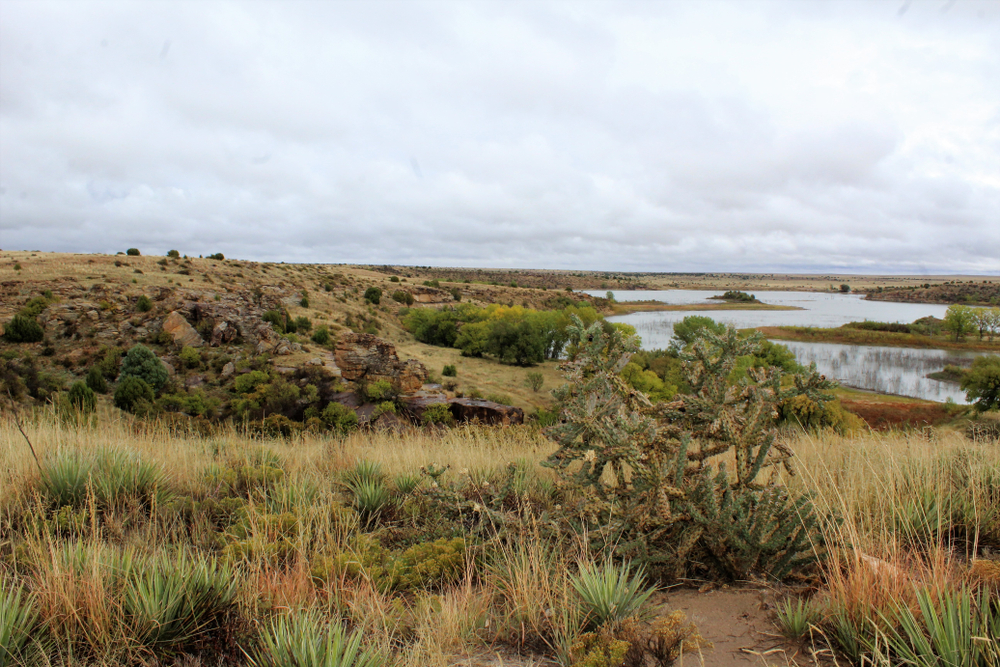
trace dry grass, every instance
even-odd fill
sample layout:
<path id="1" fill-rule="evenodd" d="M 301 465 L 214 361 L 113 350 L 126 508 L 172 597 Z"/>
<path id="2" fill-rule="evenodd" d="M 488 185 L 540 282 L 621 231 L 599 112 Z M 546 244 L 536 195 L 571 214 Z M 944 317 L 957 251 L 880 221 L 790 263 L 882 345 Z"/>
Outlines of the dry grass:
<path id="1" fill-rule="evenodd" d="M 554 447 L 532 427 L 475 428 L 405 433 L 358 433 L 341 440 L 310 436 L 295 441 L 250 439 L 231 429 L 208 436 L 177 432 L 110 413 L 101 413 L 97 427 L 66 426 L 49 413 L 39 413 L 26 424 L 27 433 L 43 461 L 63 450 L 128 449 L 164 467 L 171 485 L 184 493 L 207 494 L 206 471 L 221 460 L 248 460 L 263 447 L 279 457 L 287 486 L 308 485 L 317 490 L 316 503 L 301 509 L 293 556 L 285 563 L 252 556 L 240 564 L 240 606 L 251 623 L 294 609 L 318 609 L 361 630 L 369 644 L 393 656 L 391 663 L 405 666 L 473 664 L 488 647 L 499 645 L 566 656 L 580 626 L 568 577 L 584 550 L 554 552 L 528 520 L 522 539 L 495 543 L 481 557 L 479 572 L 468 569 L 458 582 L 438 590 L 401 596 L 381 591 L 373 582 L 335 577 L 320 583 L 309 572 L 312 554 L 337 553 L 350 541 L 352 529 L 337 525 L 328 509 L 339 491 L 340 472 L 361 460 L 377 461 L 389 476 L 433 464 L 450 467 L 452 476 L 516 461 L 540 462 Z M 898 604 L 913 605 L 917 586 L 952 590 L 993 570 L 973 563 L 989 540 L 1000 539 L 1000 520 L 987 479 L 1000 479 L 1000 450 L 994 445 L 970 442 L 957 432 L 935 431 L 930 437 L 916 433 L 871 433 L 847 438 L 831 434 L 800 434 L 791 439 L 799 474 L 787 480 L 793 488 L 813 494 L 818 509 L 843 519 L 824 528 L 827 556 L 822 572 L 823 588 L 819 600 L 859 618 Z M 11 419 L 0 419 L 0 533 L 18 562 L 32 562 L 31 586 L 41 611 L 64 636 L 73 636 L 105 665 L 136 656 L 122 632 L 113 596 L 109 594 L 108 561 L 125 558 L 140 560 L 172 547 L 176 536 L 160 521 L 129 527 L 125 517 L 94 524 L 81 543 L 15 526 L 14 518 L 41 510 L 33 491 L 38 475 L 34 460 Z M 939 532 L 934 512 L 925 523 L 899 524 L 916 500 L 932 502 L 934 507 L 959 510 L 968 529 L 961 535 Z M 273 540 L 262 523 L 265 510 L 257 507 L 249 516 L 254 540 Z M 69 567 L 66 559 L 74 548 L 81 549 L 77 567 Z M 105 644 L 119 649 L 101 653 Z"/>

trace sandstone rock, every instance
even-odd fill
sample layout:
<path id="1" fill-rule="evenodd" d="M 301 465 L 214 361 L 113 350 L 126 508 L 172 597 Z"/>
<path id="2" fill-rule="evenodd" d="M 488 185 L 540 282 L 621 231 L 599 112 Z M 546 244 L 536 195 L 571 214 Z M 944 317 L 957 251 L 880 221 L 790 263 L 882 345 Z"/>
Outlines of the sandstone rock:
<path id="1" fill-rule="evenodd" d="M 204 341 L 198 333 L 178 311 L 172 311 L 164 320 L 162 326 L 163 330 L 170 334 L 176 344 L 183 346 L 199 347 L 204 345 Z"/>
<path id="2" fill-rule="evenodd" d="M 485 400 L 461 398 L 451 400 L 450 405 L 451 410 L 457 421 L 470 421 L 477 420 L 481 423 L 491 425 L 500 425 L 521 424 L 524 420 L 524 414 L 521 408 L 501 404 Z"/>
<path id="3" fill-rule="evenodd" d="M 204 375 L 197 374 L 189 376 L 185 380 L 185 386 L 190 389 L 198 387 L 204 384 L 205 380 Z"/>
<path id="4" fill-rule="evenodd" d="M 164 364 L 163 365 L 166 370 L 169 377 L 173 377 L 176 373 L 174 366 L 166 360 L 160 357 L 160 361 Z"/>
<path id="5" fill-rule="evenodd" d="M 349 333 L 341 336 L 337 343 L 335 355 L 336 363 L 345 379 L 353 381 L 364 380 L 371 382 L 387 380 L 399 391 L 405 393 L 419 390 L 427 376 L 426 370 L 420 362 L 413 359 L 401 363 L 393 345 L 371 334 Z"/>
<path id="6" fill-rule="evenodd" d="M 235 364 L 231 361 L 225 364 L 222 369 L 220 375 L 221 379 L 225 380 L 231 377 L 235 374 Z"/>
<path id="7" fill-rule="evenodd" d="M 449 405 L 448 397 L 444 393 L 429 391 L 419 391 L 411 394 L 400 395 L 399 400 L 405 412 L 416 422 L 421 422 L 426 409 L 433 405 L 440 404 Z"/>

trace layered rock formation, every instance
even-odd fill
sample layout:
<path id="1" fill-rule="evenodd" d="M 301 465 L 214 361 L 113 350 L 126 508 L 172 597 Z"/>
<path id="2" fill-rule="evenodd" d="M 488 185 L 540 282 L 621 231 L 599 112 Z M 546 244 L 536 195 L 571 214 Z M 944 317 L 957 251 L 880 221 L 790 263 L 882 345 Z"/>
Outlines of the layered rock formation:
<path id="1" fill-rule="evenodd" d="M 340 336 L 336 346 L 335 359 L 344 379 L 352 381 L 374 382 L 385 379 L 400 393 L 414 392 L 420 389 L 427 377 L 427 371 L 419 361 L 412 359 L 403 362 L 399 360 L 394 346 L 386 341 L 371 334 L 357 333 L 348 333 Z"/>

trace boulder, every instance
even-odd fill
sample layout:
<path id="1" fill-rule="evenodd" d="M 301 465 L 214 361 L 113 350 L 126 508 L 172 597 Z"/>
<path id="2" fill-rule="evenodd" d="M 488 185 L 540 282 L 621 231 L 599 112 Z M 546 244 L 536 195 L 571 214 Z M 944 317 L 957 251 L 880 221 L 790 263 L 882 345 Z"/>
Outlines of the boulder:
<path id="1" fill-rule="evenodd" d="M 421 363 L 413 358 L 401 363 L 392 344 L 371 334 L 348 333 L 340 337 L 336 346 L 335 360 L 343 378 L 352 381 L 364 380 L 368 382 L 387 380 L 400 392 L 405 393 L 419 390 L 427 376 L 427 371 Z"/>
<path id="2" fill-rule="evenodd" d="M 220 378 L 225 380 L 231 377 L 235 374 L 235 364 L 231 361 L 226 363 L 223 367 L 221 371 Z"/>
<path id="3" fill-rule="evenodd" d="M 410 394 L 400 395 L 399 400 L 405 412 L 415 421 L 420 423 L 427 408 L 433 405 L 440 404 L 449 405 L 448 397 L 444 393 L 429 391 L 419 391 Z"/>
<path id="4" fill-rule="evenodd" d="M 204 341 L 199 334 L 178 311 L 173 311 L 163 320 L 162 329 L 168 333 L 176 344 L 183 346 L 199 347 L 204 345 Z"/>
<path id="5" fill-rule="evenodd" d="M 500 425 L 521 424 L 524 420 L 524 411 L 520 408 L 501 404 L 485 400 L 461 398 L 463 399 L 451 399 L 450 408 L 453 415 L 458 422 L 469 421 L 477 421 L 482 424 L 493 425 Z"/>

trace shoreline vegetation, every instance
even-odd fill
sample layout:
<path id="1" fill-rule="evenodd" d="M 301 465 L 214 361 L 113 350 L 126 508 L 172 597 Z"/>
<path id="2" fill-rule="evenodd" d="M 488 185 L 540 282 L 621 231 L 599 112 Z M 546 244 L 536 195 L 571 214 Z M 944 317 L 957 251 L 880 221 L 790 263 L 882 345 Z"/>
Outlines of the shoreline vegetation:
<path id="1" fill-rule="evenodd" d="M 852 328 L 846 325 L 841 327 L 830 328 L 788 326 L 765 326 L 755 328 L 769 339 L 802 342 L 829 343 L 852 345 L 952 350 L 1000 352 L 1000 341 L 974 340 L 969 339 L 957 341 L 950 338 L 910 333 L 879 331 Z"/>

